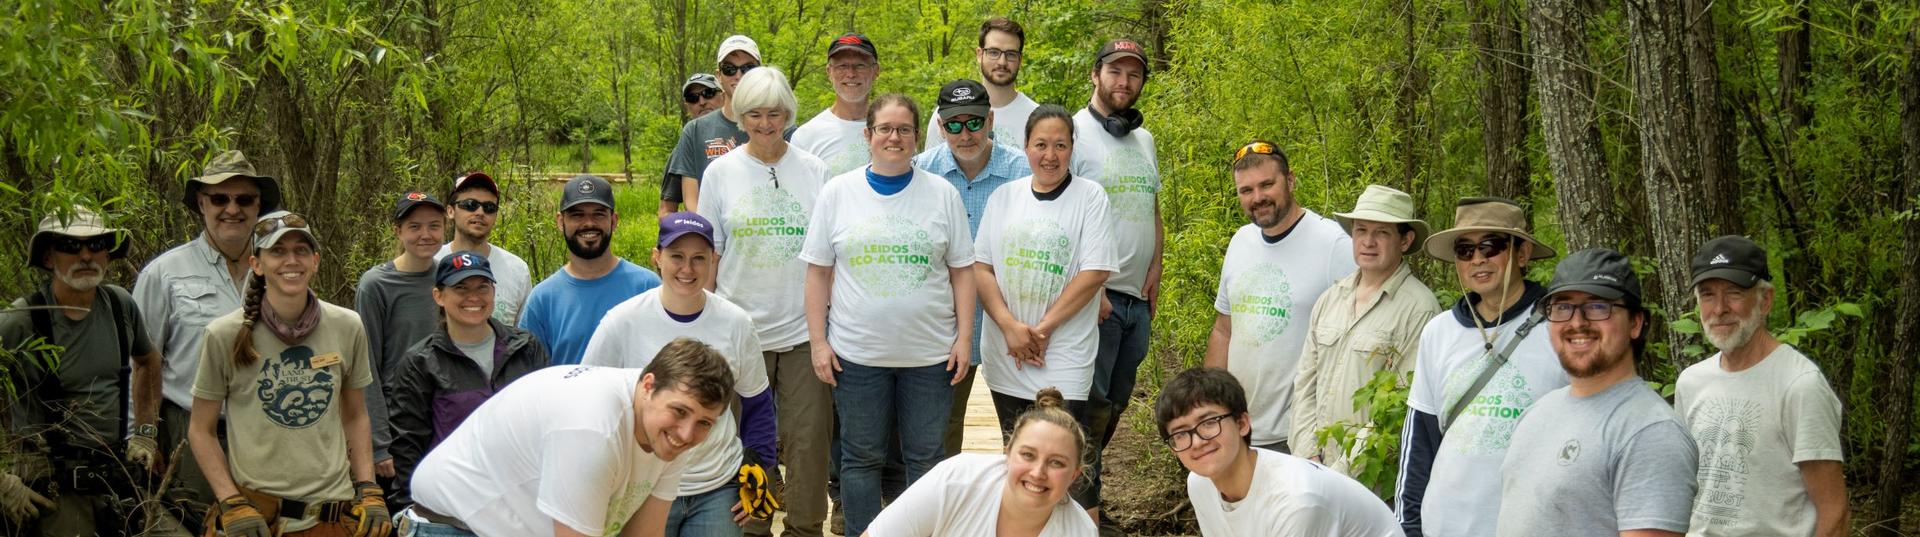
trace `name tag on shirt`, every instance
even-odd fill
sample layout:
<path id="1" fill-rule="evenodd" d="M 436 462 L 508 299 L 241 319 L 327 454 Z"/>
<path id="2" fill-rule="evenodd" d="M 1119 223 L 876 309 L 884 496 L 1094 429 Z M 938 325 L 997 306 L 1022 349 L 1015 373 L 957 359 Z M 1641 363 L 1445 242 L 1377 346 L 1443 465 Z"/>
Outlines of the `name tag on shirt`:
<path id="1" fill-rule="evenodd" d="M 312 357 L 310 361 L 312 369 L 320 369 L 339 364 L 342 360 L 341 354 L 335 352 L 330 352 Z"/>

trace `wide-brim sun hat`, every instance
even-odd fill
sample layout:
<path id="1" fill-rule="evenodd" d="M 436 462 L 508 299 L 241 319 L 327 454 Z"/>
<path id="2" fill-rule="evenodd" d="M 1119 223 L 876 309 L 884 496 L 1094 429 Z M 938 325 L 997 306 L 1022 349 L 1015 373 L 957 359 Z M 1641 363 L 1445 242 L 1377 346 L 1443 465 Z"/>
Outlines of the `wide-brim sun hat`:
<path id="1" fill-rule="evenodd" d="M 1532 244 L 1532 260 L 1551 258 L 1557 255 L 1555 251 L 1525 231 L 1527 219 L 1524 209 L 1512 200 L 1498 197 L 1472 197 L 1462 199 L 1457 203 L 1454 227 L 1435 233 L 1426 239 L 1424 250 L 1430 256 L 1443 261 L 1452 262 L 1458 260 L 1453 251 L 1454 241 L 1461 235 L 1477 232 L 1495 232 L 1508 234 L 1525 240 Z"/>
<path id="2" fill-rule="evenodd" d="M 189 179 L 186 185 L 183 202 L 189 211 L 199 214 L 198 195 L 204 186 L 221 184 L 236 178 L 251 179 L 260 191 L 260 197 L 258 203 L 258 214 L 266 214 L 279 210 L 283 198 L 276 178 L 259 174 L 240 150 L 228 150 L 216 156 L 205 165 L 201 175 Z"/>
<path id="3" fill-rule="evenodd" d="M 60 236 L 84 239 L 108 235 L 116 236 L 115 244 L 108 252 L 109 260 L 124 258 L 131 244 L 124 229 L 108 227 L 103 217 L 83 207 L 74 207 L 71 215 L 64 219 L 58 214 L 48 215 L 40 221 L 35 233 L 30 238 L 30 266 L 40 267 L 44 264 L 49 241 Z"/>
<path id="4" fill-rule="evenodd" d="M 1354 220 L 1360 220 L 1398 224 L 1408 224 L 1414 229 L 1415 239 L 1402 253 L 1409 253 L 1417 250 L 1429 233 L 1429 226 L 1415 216 L 1415 205 L 1410 195 L 1397 189 L 1381 185 L 1369 185 L 1356 200 L 1354 209 L 1349 212 L 1334 212 L 1335 219 L 1351 234 Z"/>

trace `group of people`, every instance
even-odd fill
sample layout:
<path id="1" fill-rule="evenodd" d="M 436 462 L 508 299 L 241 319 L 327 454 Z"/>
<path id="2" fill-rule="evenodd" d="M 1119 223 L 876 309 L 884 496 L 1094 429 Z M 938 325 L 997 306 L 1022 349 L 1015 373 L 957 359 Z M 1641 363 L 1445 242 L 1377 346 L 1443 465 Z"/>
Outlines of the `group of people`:
<path id="1" fill-rule="evenodd" d="M 165 502 L 188 532 L 212 536 L 764 535 L 776 509 L 789 535 L 1099 535 L 1103 453 L 1131 399 L 1159 297 L 1163 236 L 1154 141 L 1135 105 L 1152 69 L 1145 48 L 1126 38 L 1106 42 L 1090 60 L 1091 102 L 1078 112 L 1030 100 L 1016 89 L 1026 33 L 1008 18 L 982 23 L 975 52 L 981 77 L 943 84 L 928 115 L 906 94 L 871 95 L 881 67 L 875 42 L 855 32 L 832 39 L 824 56 L 835 103 L 801 125 L 791 84 L 747 36 L 729 36 L 716 51 L 717 75 L 695 74 L 682 88 L 690 117 L 666 169 L 650 271 L 609 251 L 620 220 L 610 183 L 585 175 L 565 183 L 554 218 L 568 261 L 536 285 L 525 262 L 490 241 L 504 195 L 494 178 L 478 172 L 457 176 L 443 198 L 418 190 L 398 196 L 390 215 L 397 256 L 362 273 L 351 309 L 321 301 L 309 286 L 323 259 L 319 230 L 283 208 L 280 184 L 230 150 L 186 183 L 184 203 L 203 233 L 143 266 L 131 292 L 104 282 L 106 264 L 127 254 L 126 234 L 84 208 L 46 217 L 30 242 L 30 261 L 50 278 L 0 318 L 0 343 L 20 351 L 9 412 L 15 455 L 0 482 L 7 523 L 39 536 L 127 533 L 132 468 L 168 476 Z M 1163 441 L 1189 471 L 1188 494 L 1203 535 L 1654 535 L 1828 535 L 1846 531 L 1837 399 L 1812 361 L 1766 332 L 1774 297 L 1765 251 L 1741 236 L 1704 243 L 1691 268 L 1704 332 L 1721 353 L 1683 372 L 1671 407 L 1634 374 L 1649 319 L 1637 275 L 1619 252 L 1589 249 L 1566 256 L 1546 285 L 1526 280 L 1528 264 L 1557 255 L 1530 235 L 1522 206 L 1500 198 L 1461 199 L 1451 228 L 1431 234 L 1407 193 L 1375 184 L 1330 219 L 1296 203 L 1294 174 L 1279 144 L 1255 140 L 1233 152 L 1229 171 L 1247 224 L 1227 244 L 1204 365 L 1167 380 L 1152 411 Z M 1336 427 L 1375 435 L 1374 412 L 1353 395 L 1383 372 L 1410 384 L 1397 490 L 1391 506 L 1352 478 L 1368 464 Z M 959 454 L 966 395 L 982 370 L 1005 442 L 1002 455 Z M 1465 295 L 1447 309 L 1409 267 L 1415 251 L 1453 263 Z"/>

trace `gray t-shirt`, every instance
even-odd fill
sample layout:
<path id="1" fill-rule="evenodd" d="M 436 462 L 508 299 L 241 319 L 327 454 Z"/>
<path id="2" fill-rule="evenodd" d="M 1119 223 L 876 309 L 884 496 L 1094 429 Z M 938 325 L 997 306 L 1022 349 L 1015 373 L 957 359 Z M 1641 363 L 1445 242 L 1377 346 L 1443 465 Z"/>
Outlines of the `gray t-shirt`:
<path id="1" fill-rule="evenodd" d="M 455 341 L 455 345 L 465 356 L 474 361 L 482 372 L 485 378 L 491 378 L 494 364 L 494 352 L 496 339 L 490 329 L 483 339 L 470 344 L 462 343 Z"/>
<path id="2" fill-rule="evenodd" d="M 116 447 L 126 432 L 120 430 L 122 396 L 118 384 L 120 367 L 128 358 L 119 348 L 120 334 L 114 316 L 127 319 L 132 325 L 128 341 L 133 357 L 154 352 L 138 311 L 115 311 L 109 314 L 112 293 L 127 293 L 102 285 L 90 312 L 80 320 L 71 320 L 60 310 L 48 310 L 52 335 L 47 343 L 62 346 L 56 373 L 60 387 L 68 394 L 64 402 L 51 409 L 42 405 L 53 401 L 40 401 L 33 390 L 38 386 L 53 387 L 43 368 L 32 366 L 14 367 L 12 372 L 14 385 L 22 399 L 40 404 L 12 404 L 14 431 L 22 435 L 37 434 L 54 425 L 83 425 L 93 431 L 68 430 L 68 435 L 77 449 L 103 448 L 98 441 Z M 35 335 L 29 310 L 15 310 L 0 314 L 0 345 L 11 350 Z M 13 301 L 13 308 L 26 307 L 26 300 Z"/>
<path id="3" fill-rule="evenodd" d="M 684 201 L 681 182 L 676 177 L 702 178 L 709 163 L 737 147 L 747 143 L 749 138 L 746 132 L 719 109 L 690 121 L 685 125 L 667 163 L 667 179 L 661 188 L 661 200 L 678 203 Z M 784 132 L 784 138 L 791 140 L 795 127 L 789 126 Z"/>
<path id="4" fill-rule="evenodd" d="M 1696 448 L 1671 407 L 1638 377 L 1632 377 L 1589 397 L 1573 397 L 1568 387 L 1551 391 L 1525 413 L 1513 434 L 1502 470 L 1502 489 L 1497 532 L 1501 537 L 1537 535 L 1549 529 L 1558 536 L 1616 537 L 1622 530 L 1649 529 L 1686 532 L 1696 485 Z"/>
<path id="5" fill-rule="evenodd" d="M 401 272 L 389 261 L 367 270 L 359 279 L 354 303 L 367 335 L 371 366 L 375 379 L 373 387 L 365 391 L 364 396 L 372 427 L 376 460 L 385 459 L 392 435 L 388 427 L 388 413 L 383 386 L 399 372 L 401 359 L 409 348 L 433 334 L 439 326 L 438 307 L 432 297 L 433 271 Z"/>

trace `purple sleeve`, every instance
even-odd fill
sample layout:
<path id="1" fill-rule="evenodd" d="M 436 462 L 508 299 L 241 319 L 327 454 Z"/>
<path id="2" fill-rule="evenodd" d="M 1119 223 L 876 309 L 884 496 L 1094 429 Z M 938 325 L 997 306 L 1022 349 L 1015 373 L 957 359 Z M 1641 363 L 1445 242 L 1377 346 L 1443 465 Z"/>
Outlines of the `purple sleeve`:
<path id="1" fill-rule="evenodd" d="M 758 395 L 742 398 L 742 413 L 741 438 L 745 447 L 755 452 L 760 458 L 765 468 L 772 469 L 778 466 L 776 451 L 776 419 L 774 397 L 774 390 L 768 389 Z"/>

